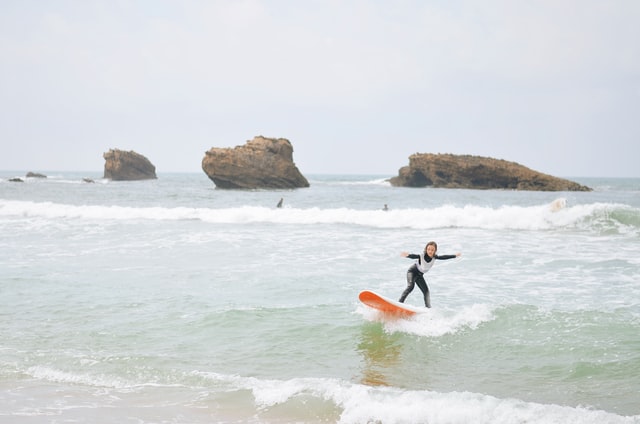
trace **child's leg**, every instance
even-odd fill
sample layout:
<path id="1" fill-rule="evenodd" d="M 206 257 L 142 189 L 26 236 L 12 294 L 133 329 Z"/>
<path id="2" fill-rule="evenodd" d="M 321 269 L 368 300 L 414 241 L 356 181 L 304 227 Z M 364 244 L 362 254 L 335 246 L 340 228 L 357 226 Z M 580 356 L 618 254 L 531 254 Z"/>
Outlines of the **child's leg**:
<path id="1" fill-rule="evenodd" d="M 424 280 L 423 276 L 419 276 L 416 280 L 416 283 L 422 292 L 423 294 L 425 305 L 428 309 L 431 307 L 430 298 L 430 292 L 425 280 Z"/>
<path id="2" fill-rule="evenodd" d="M 415 276 L 414 271 L 413 273 L 411 269 L 407 272 L 407 286 L 403 293 L 402 294 L 399 300 L 399 302 L 403 303 L 408 295 L 411 293 L 414 288 L 415 284 Z"/>

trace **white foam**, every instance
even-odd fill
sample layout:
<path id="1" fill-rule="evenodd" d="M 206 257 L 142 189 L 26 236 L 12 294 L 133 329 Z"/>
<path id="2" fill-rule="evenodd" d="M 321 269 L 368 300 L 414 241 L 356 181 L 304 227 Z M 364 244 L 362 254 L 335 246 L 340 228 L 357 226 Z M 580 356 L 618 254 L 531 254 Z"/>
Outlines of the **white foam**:
<path id="1" fill-rule="evenodd" d="M 314 396 L 334 403 L 342 410 L 338 423 L 378 422 L 389 423 L 416 423 L 420 422 L 433 424 L 444 423 L 489 423 L 493 424 L 510 423 L 582 423 L 637 423 L 640 416 L 625 417 L 603 411 L 584 408 L 527 402 L 512 398 L 502 399 L 483 394 L 467 392 L 455 392 L 443 393 L 425 390 L 407 390 L 385 387 L 374 387 L 351 383 L 335 379 L 309 378 L 299 378 L 283 381 L 234 376 L 205 372 L 193 372 L 197 376 L 230 385 L 229 389 L 248 389 L 252 391 L 257 408 L 267 408 L 293 400 L 299 396 Z"/>
<path id="2" fill-rule="evenodd" d="M 576 423 L 626 423 L 637 422 L 633 418 L 620 416 L 606 412 L 555 405 L 546 405 L 521 401 L 516 399 L 501 399 L 486 395 L 466 392 L 439 393 L 428 391 L 402 391 L 384 388 L 369 388 L 365 390 L 348 390 L 350 395 L 338 400 L 345 408 L 339 422 L 344 423 L 362 422 L 413 423 L 419 422 L 435 424 L 440 423 L 489 423 L 493 424 L 508 423 L 561 423 L 565 424 Z"/>
<path id="3" fill-rule="evenodd" d="M 388 186 L 390 187 L 391 185 L 388 178 L 380 178 L 371 180 L 363 181 L 343 181 L 339 183 L 336 184 L 340 185 L 371 185 Z"/>
<path id="4" fill-rule="evenodd" d="M 131 220 L 199 220 L 212 223 L 232 223 L 329 224 L 348 224 L 384 228 L 412 228 L 416 229 L 453 228 L 513 229 L 524 230 L 547 230 L 569 227 L 590 226 L 593 221 L 609 219 L 612 210 L 622 210 L 639 213 L 636 209 L 623 205 L 596 203 L 572 206 L 556 209 L 547 204 L 535 206 L 503 206 L 496 208 L 469 205 L 462 207 L 449 205 L 428 209 L 394 209 L 389 211 L 342 208 L 321 209 L 316 207 L 304 209 L 290 207 L 277 209 L 268 207 L 250 206 L 216 209 L 212 208 L 166 207 L 137 207 L 86 205 L 72 205 L 47 202 L 0 200 L 0 216 L 42 217 L 52 219 Z"/>
<path id="5" fill-rule="evenodd" d="M 129 391 L 144 387 L 183 387 L 183 384 L 168 384 L 152 382 L 145 382 L 143 383 L 130 381 L 123 379 L 101 375 L 93 375 L 86 373 L 79 373 L 63 371 L 45 366 L 34 366 L 28 368 L 25 372 L 25 374 L 39 380 L 65 384 L 81 385 L 100 388 L 115 389 L 122 391 Z"/>
<path id="6" fill-rule="evenodd" d="M 131 384 L 119 379 L 111 378 L 105 378 L 84 374 L 67 372 L 43 366 L 34 366 L 27 369 L 25 373 L 36 379 L 59 383 L 65 383 L 76 384 L 99 387 L 103 387 L 119 389 L 131 387 Z"/>
<path id="7" fill-rule="evenodd" d="M 363 315 L 364 318 L 370 321 L 381 322 L 384 326 L 385 331 L 390 333 L 399 332 L 427 337 L 439 337 L 448 334 L 453 334 L 468 329 L 475 329 L 484 322 L 492 321 L 495 317 L 493 313 L 493 308 L 487 305 L 479 304 L 475 304 L 461 309 L 457 311 L 448 311 L 431 308 L 427 312 L 404 318 L 393 317 L 364 306 L 359 306 L 357 312 Z"/>

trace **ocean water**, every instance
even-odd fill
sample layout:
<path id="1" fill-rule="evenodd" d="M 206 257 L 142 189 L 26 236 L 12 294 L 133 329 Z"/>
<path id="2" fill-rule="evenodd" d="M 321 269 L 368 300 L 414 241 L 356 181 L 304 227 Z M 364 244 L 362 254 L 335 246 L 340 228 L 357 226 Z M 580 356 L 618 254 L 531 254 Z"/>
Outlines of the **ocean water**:
<path id="1" fill-rule="evenodd" d="M 47 172 L 48 178 L 15 183 L 7 180 L 25 172 L 0 172 L 0 422 L 13 423 L 601 423 L 640 423 L 640 179 L 572 178 L 595 189 L 588 193 L 554 193 L 394 188 L 384 181 L 388 176 L 310 175 L 310 188 L 294 190 L 218 191 L 204 174 L 159 174 L 158 180 L 131 182 L 103 181 L 100 174 Z M 419 253 L 430 239 L 438 242 L 440 254 L 462 252 L 459 259 L 438 262 L 425 277 L 431 289 L 432 310 L 413 319 L 391 319 L 358 303 L 358 292 L 367 288 L 397 299 L 406 286 L 405 274 L 412 261 L 400 256 L 401 251 Z M 421 306 L 421 292 L 416 288 L 406 303 Z M 95 183 L 82 183 L 82 177 L 94 178 Z"/>

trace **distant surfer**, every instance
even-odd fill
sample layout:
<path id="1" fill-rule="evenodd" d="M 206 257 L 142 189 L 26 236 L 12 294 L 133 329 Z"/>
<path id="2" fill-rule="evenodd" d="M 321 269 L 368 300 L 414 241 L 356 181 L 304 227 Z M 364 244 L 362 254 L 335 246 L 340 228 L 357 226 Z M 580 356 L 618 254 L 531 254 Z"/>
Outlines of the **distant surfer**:
<path id="1" fill-rule="evenodd" d="M 283 198 L 280 198 L 279 202 L 277 204 L 277 208 L 282 208 L 283 204 Z"/>
<path id="2" fill-rule="evenodd" d="M 385 211 L 388 211 L 389 209 L 387 204 L 384 204 L 383 209 L 381 210 Z"/>
<path id="3" fill-rule="evenodd" d="M 434 241 L 429 241 L 425 247 L 424 251 L 420 254 L 411 254 L 407 252 L 402 252 L 400 256 L 418 260 L 407 270 L 407 286 L 400 298 L 399 302 L 403 303 L 407 297 L 413 290 L 416 284 L 417 284 L 423 294 L 426 308 L 431 308 L 429 289 L 423 276 L 434 264 L 436 260 L 442 260 L 453 259 L 460 256 L 461 253 L 446 255 L 437 255 L 437 243 Z"/>

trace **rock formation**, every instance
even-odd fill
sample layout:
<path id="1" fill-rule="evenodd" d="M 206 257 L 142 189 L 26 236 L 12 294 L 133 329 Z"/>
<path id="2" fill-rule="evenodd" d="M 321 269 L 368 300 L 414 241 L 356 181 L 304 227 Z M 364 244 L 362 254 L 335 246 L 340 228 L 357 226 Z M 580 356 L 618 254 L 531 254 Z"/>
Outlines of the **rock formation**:
<path id="1" fill-rule="evenodd" d="M 111 149 L 103 155 L 105 161 L 104 174 L 104 178 L 118 181 L 135 180 L 156 179 L 155 166 L 145 157 L 133 151 L 124 151 L 116 149 Z"/>
<path id="2" fill-rule="evenodd" d="M 280 189 L 310 187 L 307 179 L 303 176 L 295 165 L 292 158 L 293 148 L 289 140 L 282 138 L 275 139 L 258 136 L 251 141 L 247 141 L 245 145 L 232 148 L 212 148 L 207 151 L 202 161 L 202 168 L 205 173 L 215 184 L 217 188 L 226 189 Z"/>
<path id="3" fill-rule="evenodd" d="M 47 176 L 43 174 L 39 173 L 31 172 L 31 171 L 26 174 L 27 179 L 28 178 L 47 178 Z"/>
<path id="4" fill-rule="evenodd" d="M 399 170 L 399 175 L 390 179 L 390 183 L 395 186 L 416 187 L 488 189 L 502 189 L 548 191 L 591 191 L 590 188 L 568 180 L 555 177 L 535 171 L 514 162 L 478 156 L 445 154 L 425 154 L 417 153 L 409 156 L 409 166 L 404 167 Z"/>

